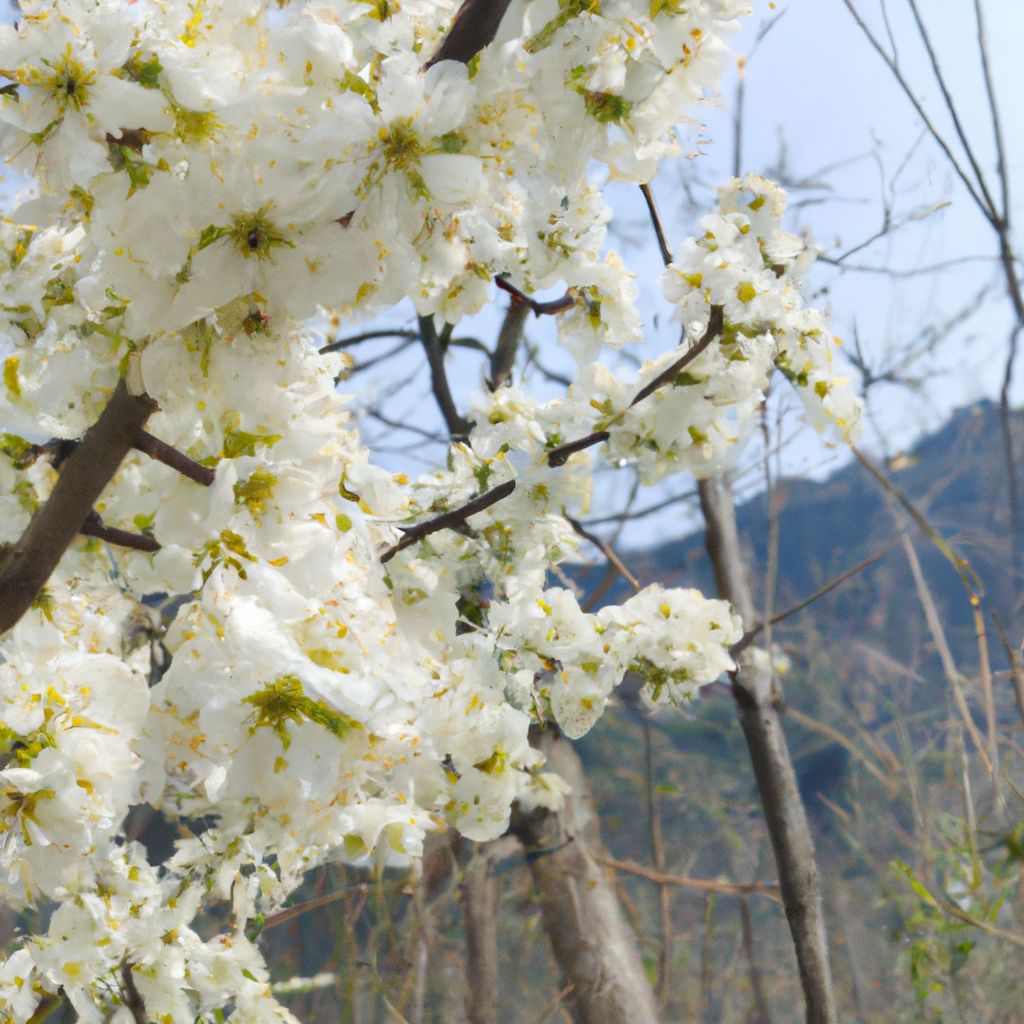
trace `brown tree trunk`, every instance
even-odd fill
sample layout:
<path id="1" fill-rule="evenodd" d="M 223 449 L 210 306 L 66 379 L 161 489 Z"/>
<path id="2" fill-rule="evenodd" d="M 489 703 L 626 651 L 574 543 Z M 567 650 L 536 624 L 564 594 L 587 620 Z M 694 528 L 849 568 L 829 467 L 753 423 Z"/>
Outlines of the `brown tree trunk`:
<path id="1" fill-rule="evenodd" d="M 613 886 L 597 859 L 605 855 L 599 833 L 599 823 L 581 761 L 571 744 L 552 727 L 536 735 L 534 744 L 545 754 L 548 767 L 573 787 L 560 813 L 541 809 L 513 814 L 512 830 L 524 846 L 534 882 L 541 896 L 544 922 L 556 958 L 572 991 L 565 1002 L 577 1024 L 657 1024 L 656 1005 L 633 935 L 623 917 Z"/>
<path id="2" fill-rule="evenodd" d="M 94 505 L 132 447 L 146 421 L 156 408 L 156 403 L 146 395 L 131 395 L 123 379 L 118 384 L 104 411 L 64 462 L 50 496 L 36 512 L 22 536 L 0 560 L 0 634 L 12 628 L 28 609 L 81 529 Z"/>
<path id="3" fill-rule="evenodd" d="M 805 1000 L 807 1024 L 838 1024 L 818 869 L 813 842 L 781 722 L 781 694 L 763 652 L 749 649 L 739 656 L 739 666 L 732 676 L 733 692 L 755 775 L 776 862 L 785 909 L 795 947 Z M 724 479 L 713 479 L 700 482 L 700 499 L 706 525 L 706 544 L 715 572 L 719 594 L 731 602 L 748 627 L 755 621 L 755 609 L 744 573 L 731 490 Z"/>

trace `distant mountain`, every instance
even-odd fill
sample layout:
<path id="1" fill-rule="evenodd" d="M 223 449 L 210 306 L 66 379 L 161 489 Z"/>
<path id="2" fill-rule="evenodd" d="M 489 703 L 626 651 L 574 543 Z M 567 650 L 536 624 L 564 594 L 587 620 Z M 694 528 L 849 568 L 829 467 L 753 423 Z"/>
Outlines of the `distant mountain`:
<path id="1" fill-rule="evenodd" d="M 1009 627 L 1012 611 L 1007 477 L 997 407 L 983 403 L 957 411 L 946 425 L 885 469 L 889 477 L 970 564 L 983 586 L 984 639 L 979 643 L 970 595 L 939 548 L 914 525 L 908 529 L 940 626 L 939 643 L 928 621 L 905 550 L 898 544 L 875 564 L 774 629 L 774 641 L 790 661 L 780 680 L 784 694 L 784 726 L 817 845 L 842 1018 L 880 1024 L 925 1020 L 922 1006 L 971 958 L 957 979 L 980 978 L 995 1000 L 1019 1007 L 1022 976 L 1009 946 L 927 911 L 893 866 L 913 864 L 936 890 L 954 892 L 964 866 L 972 863 L 964 808 L 974 801 L 985 869 L 976 877 L 978 901 L 1003 884 L 1021 811 L 1014 795 L 1001 818 L 990 781 L 965 725 L 964 710 L 982 739 L 987 726 L 980 666 L 988 645 L 1002 772 L 1021 791 L 1020 713 L 993 615 Z M 624 699 L 580 743 L 607 844 L 614 857 L 650 864 L 656 857 L 649 809 L 658 805 L 665 870 L 698 878 L 773 879 L 774 864 L 735 707 L 724 686 L 711 686 L 690 707 L 646 717 Z M 897 537 L 902 514 L 862 467 L 853 463 L 822 482 L 786 479 L 778 487 L 779 564 L 776 609 L 788 608 Z M 736 957 L 743 925 L 736 902 L 691 891 L 684 884 L 671 899 L 681 983 L 707 993 L 705 1020 L 734 1024 L 753 1020 L 743 1002 L 730 1006 L 727 986 L 714 990 L 715 963 L 733 986 L 742 972 Z M 776 906 L 752 899 L 753 933 L 778 1020 L 795 1020 L 800 1002 L 784 918 Z M 622 555 L 640 581 L 714 589 L 700 534 Z M 764 494 L 738 508 L 738 524 L 758 593 L 763 593 L 769 518 Z M 652 885 L 620 873 L 620 888 L 649 950 L 656 950 L 660 910 Z M 964 703 L 958 700 L 938 652 L 947 643 Z M 1024 414 L 1012 420 L 1018 452 L 1024 448 Z M 977 1020 L 1023 1020 L 999 1008 Z M 629 592 L 620 582 L 601 602 L 623 599 Z M 592 587 L 604 569 L 600 566 L 581 581 Z"/>
<path id="2" fill-rule="evenodd" d="M 774 629 L 774 640 L 792 662 L 781 683 L 794 718 L 806 713 L 825 728 L 844 734 L 880 732 L 894 748 L 891 730 L 906 717 L 906 740 L 924 751 L 935 747 L 937 733 L 955 718 L 953 699 L 905 552 L 898 544 L 875 564 Z M 986 401 L 957 411 L 945 426 L 885 468 L 889 477 L 915 504 L 935 530 L 967 558 L 983 587 L 987 645 L 994 672 L 1008 663 L 991 612 L 1009 629 L 1012 610 L 1006 473 L 997 407 Z M 785 610 L 892 541 L 904 516 L 865 470 L 854 462 L 824 481 L 784 480 L 777 489 L 779 540 L 776 610 Z M 676 753 L 668 759 L 680 779 L 697 774 L 704 782 L 743 801 L 752 799 L 753 787 L 730 701 L 713 698 L 714 689 L 685 713 L 654 716 L 651 727 L 669 739 Z M 914 525 L 907 527 L 910 536 L 979 731 L 985 730 L 979 685 L 979 647 L 969 593 L 942 552 Z M 832 798 L 848 780 L 849 752 L 820 729 L 809 730 L 791 718 L 787 726 L 801 784 L 812 813 L 831 815 L 816 794 Z M 616 751 L 616 786 L 621 786 L 640 739 L 637 715 L 624 711 L 611 713 L 584 742 L 584 755 L 608 804 L 613 834 L 619 811 L 628 823 L 630 806 L 639 796 L 635 776 L 631 796 L 616 798 L 608 779 L 608 751 Z M 622 556 L 641 582 L 694 587 L 713 594 L 714 584 L 700 533 Z M 757 595 L 763 592 L 769 522 L 767 498 L 761 494 L 737 509 L 737 520 Z M 1005 676 L 996 675 L 995 704 L 1001 721 L 1020 721 L 1012 687 Z M 640 856 L 645 840 L 627 827 L 620 840 Z M 1024 450 L 1024 414 L 1015 414 L 1013 425 L 1018 450 Z M 601 603 L 625 598 L 630 592 L 620 580 Z"/>
<path id="3" fill-rule="evenodd" d="M 968 560 L 982 583 L 988 604 L 1006 624 L 1011 618 L 1011 597 L 1008 492 L 997 405 L 985 401 L 957 411 L 948 423 L 886 469 L 891 481 L 913 501 L 934 528 Z M 834 577 L 871 555 L 897 536 L 900 517 L 889 510 L 892 503 L 864 469 L 854 462 L 822 482 L 798 479 L 782 480 L 775 493 L 779 531 L 777 611 L 791 606 Z M 912 653 L 921 639 L 918 625 L 907 622 L 906 609 L 919 605 L 905 555 L 898 547 L 877 564 L 806 613 L 828 624 L 829 632 L 878 639 L 895 657 Z M 955 653 L 967 656 L 975 649 L 971 608 L 966 590 L 944 555 L 912 524 L 909 531 L 943 621 L 951 630 Z M 694 586 L 712 594 L 714 585 L 700 533 L 628 554 L 626 562 L 643 582 L 660 581 L 667 585 Z M 767 498 L 763 493 L 737 509 L 737 521 L 758 593 L 763 593 L 769 526 Z M 1014 414 L 1017 451 L 1024 452 L 1024 413 Z M 606 598 L 614 601 L 628 595 L 621 580 Z"/>

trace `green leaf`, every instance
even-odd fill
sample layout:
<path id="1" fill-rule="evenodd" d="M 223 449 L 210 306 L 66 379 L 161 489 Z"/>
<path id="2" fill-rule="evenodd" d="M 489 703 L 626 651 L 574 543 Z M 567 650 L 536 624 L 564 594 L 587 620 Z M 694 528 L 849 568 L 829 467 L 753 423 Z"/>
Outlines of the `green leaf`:
<path id="1" fill-rule="evenodd" d="M 232 229 L 228 227 L 221 227 L 213 225 L 209 225 L 201 231 L 197 251 L 201 251 L 221 239 L 231 234 Z"/>
<path id="2" fill-rule="evenodd" d="M 903 861 L 895 858 L 890 865 L 890 869 L 898 876 L 927 904 L 939 910 L 939 904 L 926 887 L 919 881 L 911 868 Z"/>

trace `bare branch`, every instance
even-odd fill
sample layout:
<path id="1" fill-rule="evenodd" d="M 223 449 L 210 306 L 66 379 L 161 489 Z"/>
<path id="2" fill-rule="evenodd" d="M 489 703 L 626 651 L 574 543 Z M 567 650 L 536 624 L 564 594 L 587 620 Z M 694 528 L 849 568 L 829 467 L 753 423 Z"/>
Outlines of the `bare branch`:
<path id="1" fill-rule="evenodd" d="M 440 434 L 425 429 L 413 424 L 392 419 L 372 408 L 367 408 L 366 415 L 391 428 L 414 433 L 428 440 L 442 444 L 446 443 L 447 439 Z"/>
<path id="2" fill-rule="evenodd" d="M 671 251 L 667 243 L 663 227 L 650 186 L 646 183 L 641 183 L 640 188 L 646 203 L 663 262 L 667 266 L 672 263 L 673 259 Z"/>
<path id="3" fill-rule="evenodd" d="M 609 857 L 600 857 L 599 862 L 614 870 L 638 876 L 659 884 L 674 885 L 701 891 L 740 895 L 745 894 L 763 895 L 777 903 L 781 902 L 779 885 L 772 883 L 740 883 L 698 878 L 655 870 L 629 860 L 620 860 Z"/>
<path id="4" fill-rule="evenodd" d="M 462 524 L 470 516 L 489 507 L 515 490 L 515 481 L 508 481 L 483 493 L 461 507 L 414 526 L 402 528 L 405 535 L 399 543 L 386 550 L 381 557 L 381 562 L 387 562 L 397 553 L 423 537 L 438 531 Z M 642 389 L 633 399 L 628 408 L 632 408 L 659 388 L 675 379 L 679 372 L 702 352 L 722 330 L 722 308 L 713 305 L 710 321 L 703 337 L 670 367 Z M 607 440 L 611 434 L 603 429 L 552 449 L 547 456 L 548 467 L 554 468 L 564 465 L 571 455 Z M 431 337 L 439 352 L 440 344 L 430 318 L 422 318 L 421 323 L 425 322 L 424 337 L 426 347 Z M 454 408 L 441 367 L 441 393 L 437 398 L 443 409 L 448 402 Z M 447 402 L 442 401 L 443 394 L 447 394 Z"/>
<path id="5" fill-rule="evenodd" d="M 803 610 L 866 569 L 879 560 L 901 541 L 896 538 L 854 566 L 824 584 L 807 597 L 783 611 L 773 615 L 770 620 L 771 625 L 775 625 L 789 618 Z M 754 641 L 765 628 L 765 623 L 760 623 L 747 631 L 730 649 L 730 653 L 734 658 Z"/>
<path id="6" fill-rule="evenodd" d="M 1009 230 L 1011 214 L 1009 184 L 1009 174 L 1002 125 L 991 72 L 986 28 L 981 0 L 974 0 L 979 52 L 992 123 L 997 157 L 997 175 L 1000 183 L 1002 224 L 1005 229 Z"/>
<path id="7" fill-rule="evenodd" d="M 432 389 L 450 434 L 454 440 L 467 440 L 471 426 L 470 422 L 459 414 L 453 398 L 444 365 L 444 350 L 437 332 L 432 316 L 419 317 L 420 339 L 426 353 L 431 376 Z"/>
<path id="8" fill-rule="evenodd" d="M 511 374 L 522 338 L 529 306 L 514 295 L 505 314 L 494 351 L 490 356 L 490 377 L 487 385 L 493 391 L 501 387 Z"/>
<path id="9" fill-rule="evenodd" d="M 583 437 L 556 447 L 547 456 L 549 466 L 553 468 L 564 465 L 570 456 L 578 452 L 594 446 L 608 440 L 611 432 L 605 430 L 593 432 Z"/>
<path id="10" fill-rule="evenodd" d="M 129 1011 L 135 1024 L 148 1024 L 148 1019 L 144 1001 L 135 983 L 132 965 L 126 961 L 122 964 L 121 975 L 121 982 L 122 998 L 124 1005 Z"/>
<path id="11" fill-rule="evenodd" d="M 920 38 L 926 49 L 934 76 L 941 92 L 954 126 L 955 131 L 974 174 L 979 189 L 984 199 L 993 226 L 1000 227 L 1004 211 L 998 209 L 988 189 L 987 182 L 962 123 L 955 103 L 948 87 L 916 0 L 907 0 L 917 26 Z"/>
<path id="12" fill-rule="evenodd" d="M 633 407 L 657 390 L 675 380 L 682 370 L 704 352 L 715 339 L 723 332 L 723 310 L 721 306 L 712 305 L 708 325 L 702 337 L 685 353 L 640 390 L 631 401 L 629 408 Z"/>
<path id="13" fill-rule="evenodd" d="M 577 520 L 566 513 L 565 517 L 576 533 L 596 546 L 619 574 L 628 581 L 635 591 L 639 592 L 642 588 L 635 576 L 631 573 L 611 547 L 599 537 L 588 530 Z"/>
<path id="14" fill-rule="evenodd" d="M 969 178 L 946 141 L 927 114 L 896 61 L 884 48 L 859 13 L 852 0 L 842 0 L 870 44 L 887 66 L 933 139 L 943 152 L 975 203 L 989 222 L 995 226 L 998 222 L 998 217 L 994 210 L 990 209 Z"/>
<path id="15" fill-rule="evenodd" d="M 696 490 L 690 490 L 682 493 L 673 495 L 637 510 L 630 510 L 628 507 L 615 513 L 587 519 L 584 525 L 591 527 L 613 522 L 617 524 L 624 521 L 644 518 L 679 502 L 691 500 L 697 496 Z"/>
<path id="16" fill-rule="evenodd" d="M 414 341 L 419 339 L 420 335 L 418 331 L 410 329 L 392 328 L 394 329 L 380 329 L 367 331 L 344 339 L 339 339 L 324 346 L 318 350 L 319 354 L 324 354 L 344 350 L 367 341 L 383 338 L 396 337 Z"/>
<path id="17" fill-rule="evenodd" d="M 732 690 L 754 773 L 780 881 L 781 891 L 798 963 L 805 1003 L 807 1024 L 837 1024 L 838 1019 L 833 986 L 819 872 L 813 842 L 781 719 L 781 693 L 767 660 L 744 657 L 732 675 Z M 741 557 L 733 500 L 726 480 L 710 479 L 699 482 L 702 509 L 706 525 L 706 546 L 713 567 L 720 596 L 729 599 L 744 620 L 751 621 L 754 608 Z"/>

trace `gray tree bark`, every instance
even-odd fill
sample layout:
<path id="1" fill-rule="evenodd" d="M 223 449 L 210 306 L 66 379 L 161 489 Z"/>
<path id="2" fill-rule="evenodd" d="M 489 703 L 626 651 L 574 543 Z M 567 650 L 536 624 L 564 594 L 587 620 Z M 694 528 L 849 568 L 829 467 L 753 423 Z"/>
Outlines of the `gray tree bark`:
<path id="1" fill-rule="evenodd" d="M 473 855 L 465 869 L 460 891 L 466 940 L 466 1015 L 468 1024 L 498 1024 L 498 930 L 499 896 L 498 880 L 492 871 L 493 859 L 486 847 Z"/>
<path id="2" fill-rule="evenodd" d="M 838 1024 L 819 876 L 814 846 L 781 721 L 781 693 L 763 653 L 749 648 L 738 657 L 738 668 L 732 675 L 732 688 L 754 772 L 776 862 L 787 919 L 794 942 L 805 1000 L 807 1024 Z M 748 628 L 755 620 L 755 609 L 744 571 L 731 491 L 724 478 L 700 481 L 700 499 L 706 526 L 706 546 L 714 568 L 719 594 L 732 603 Z"/>
<path id="3" fill-rule="evenodd" d="M 573 787 L 560 813 L 541 809 L 513 815 L 512 830 L 524 846 L 534 882 L 542 898 L 542 914 L 556 959 L 572 989 L 565 1002 L 577 1024 L 658 1024 L 656 1005 L 632 932 L 624 918 L 612 884 L 597 859 L 604 854 L 593 800 L 578 753 L 553 727 L 537 735 L 535 745 L 545 754 L 547 765 Z"/>

